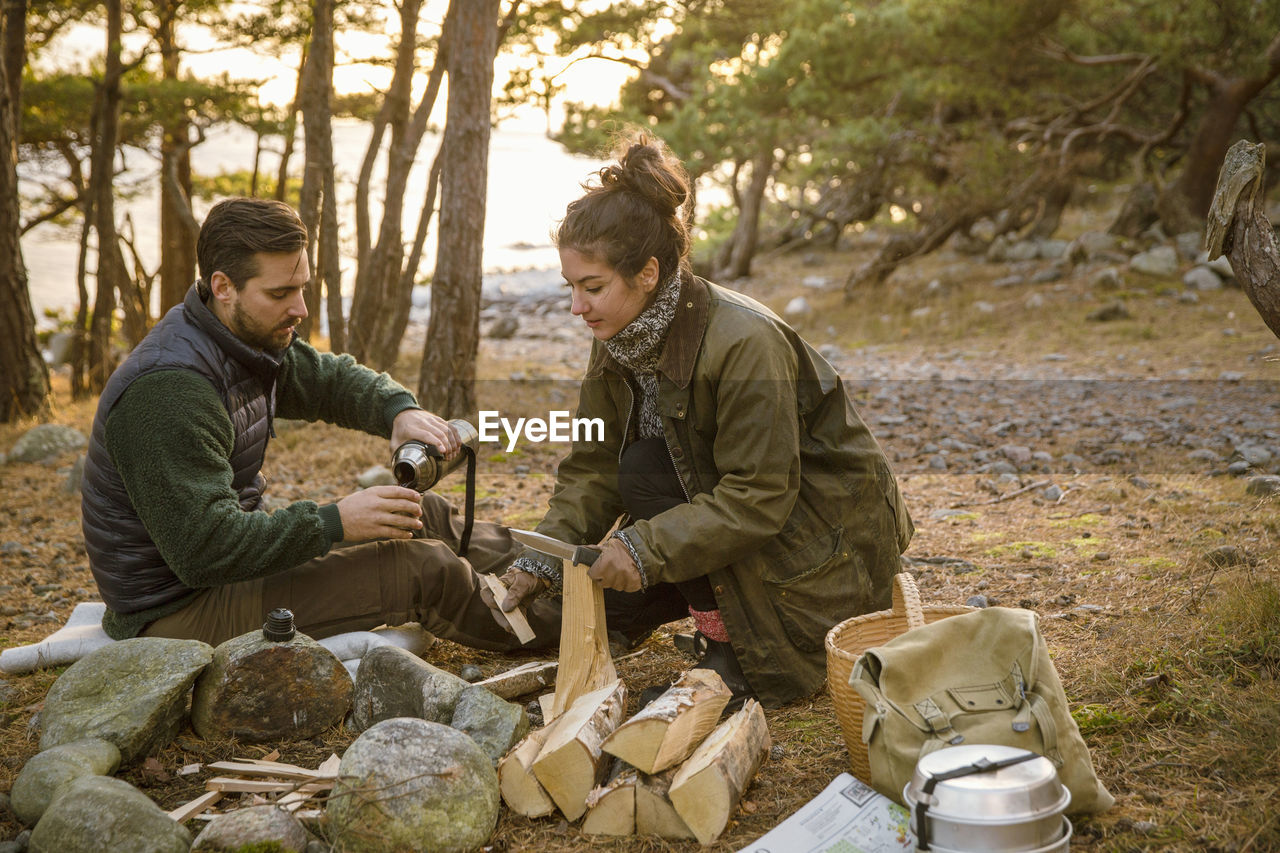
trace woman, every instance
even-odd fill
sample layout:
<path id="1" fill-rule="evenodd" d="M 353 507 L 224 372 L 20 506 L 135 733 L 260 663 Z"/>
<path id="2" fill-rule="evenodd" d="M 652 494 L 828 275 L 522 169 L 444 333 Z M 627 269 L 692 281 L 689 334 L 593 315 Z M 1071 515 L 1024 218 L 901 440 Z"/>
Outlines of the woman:
<path id="1" fill-rule="evenodd" d="M 555 490 L 538 531 L 570 543 L 601 543 L 602 553 L 588 574 L 605 587 L 609 628 L 635 640 L 659 625 L 691 614 L 698 630 L 702 666 L 718 671 L 739 701 L 753 695 L 770 707 L 817 691 L 825 678 L 824 634 L 850 616 L 889 606 L 891 578 L 914 529 L 885 456 L 854 409 L 834 369 L 773 312 L 750 298 L 693 276 L 689 266 L 690 237 L 680 212 L 691 196 L 685 170 L 655 139 L 640 137 L 568 210 L 555 235 L 573 308 L 595 338 L 580 393 L 578 416 L 605 420 L 604 442 L 576 442 L 559 468 Z M 560 588 L 559 562 L 529 549 L 502 576 L 509 589 L 503 610 Z"/>

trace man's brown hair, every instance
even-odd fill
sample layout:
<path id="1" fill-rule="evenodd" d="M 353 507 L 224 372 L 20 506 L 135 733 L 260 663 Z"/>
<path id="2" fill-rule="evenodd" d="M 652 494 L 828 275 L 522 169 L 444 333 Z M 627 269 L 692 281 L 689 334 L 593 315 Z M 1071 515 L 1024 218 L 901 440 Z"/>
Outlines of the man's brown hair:
<path id="1" fill-rule="evenodd" d="M 221 201 L 211 209 L 202 226 L 197 241 L 197 256 L 200 278 L 199 287 L 202 297 L 208 297 L 211 275 L 219 270 L 228 277 L 238 291 L 243 290 L 247 281 L 259 274 L 255 253 L 294 253 L 308 245 L 307 229 L 294 209 L 283 202 L 269 199 L 232 198 Z"/>

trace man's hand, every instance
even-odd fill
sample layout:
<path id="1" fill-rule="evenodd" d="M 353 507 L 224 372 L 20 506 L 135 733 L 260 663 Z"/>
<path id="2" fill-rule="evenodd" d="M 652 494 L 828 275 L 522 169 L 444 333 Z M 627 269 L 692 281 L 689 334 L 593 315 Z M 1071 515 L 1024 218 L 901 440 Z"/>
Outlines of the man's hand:
<path id="1" fill-rule="evenodd" d="M 391 438 L 391 449 L 393 453 L 400 445 L 409 440 L 417 440 L 436 447 L 449 459 L 453 458 L 461 449 L 461 441 L 454 428 L 447 421 L 436 415 L 421 409 L 406 409 L 397 414 L 393 422 Z"/>
<path id="2" fill-rule="evenodd" d="M 420 496 L 416 491 L 399 486 L 376 486 L 356 492 L 341 500 L 337 504 L 343 528 L 343 541 L 351 542 L 378 539 L 411 539 L 414 531 L 422 528 Z"/>
<path id="3" fill-rule="evenodd" d="M 602 547 L 601 555 L 588 570 L 588 575 L 592 580 L 600 583 L 604 588 L 619 590 L 625 592 L 635 592 L 640 590 L 642 585 L 640 572 L 628 550 L 618 538 L 610 538 Z"/>
<path id="4" fill-rule="evenodd" d="M 540 577 L 516 568 L 510 568 L 498 579 L 508 590 L 502 602 L 497 602 L 488 586 L 482 586 L 480 593 L 483 602 L 493 613 L 495 621 L 505 629 L 513 632 L 504 614 L 533 601 L 547 586 L 547 582 Z"/>

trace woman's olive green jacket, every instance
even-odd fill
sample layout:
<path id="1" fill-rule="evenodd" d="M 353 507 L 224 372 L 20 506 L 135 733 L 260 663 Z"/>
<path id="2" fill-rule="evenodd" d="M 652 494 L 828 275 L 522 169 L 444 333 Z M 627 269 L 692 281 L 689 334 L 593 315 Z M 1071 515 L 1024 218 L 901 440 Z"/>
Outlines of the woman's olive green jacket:
<path id="1" fill-rule="evenodd" d="M 658 366 L 658 406 L 666 444 L 690 502 L 624 527 L 638 556 L 647 585 L 708 576 L 734 647 L 752 688 L 767 706 L 815 693 L 825 679 L 824 636 L 830 628 L 849 617 L 890 606 L 890 583 L 914 529 L 884 453 L 855 410 L 835 369 L 768 308 L 745 296 L 687 275 Z M 574 543 L 598 543 L 622 512 L 616 476 L 621 450 L 636 437 L 638 395 L 628 373 L 596 342 L 581 387 L 577 418 L 602 418 L 605 440 L 576 442 L 560 466 L 549 510 L 537 531 Z"/>

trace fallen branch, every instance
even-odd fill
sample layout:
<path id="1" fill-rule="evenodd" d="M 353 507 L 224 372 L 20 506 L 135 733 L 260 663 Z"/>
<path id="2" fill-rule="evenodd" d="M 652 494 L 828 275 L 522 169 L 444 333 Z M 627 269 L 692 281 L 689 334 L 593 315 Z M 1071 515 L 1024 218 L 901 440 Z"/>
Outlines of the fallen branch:
<path id="1" fill-rule="evenodd" d="M 1042 480 L 1021 488 L 1009 493 L 984 501 L 968 502 L 964 502 L 953 504 L 951 508 L 958 508 L 968 506 L 982 506 L 996 504 L 1012 499 L 1033 490 L 1051 485 L 1052 480 Z"/>

